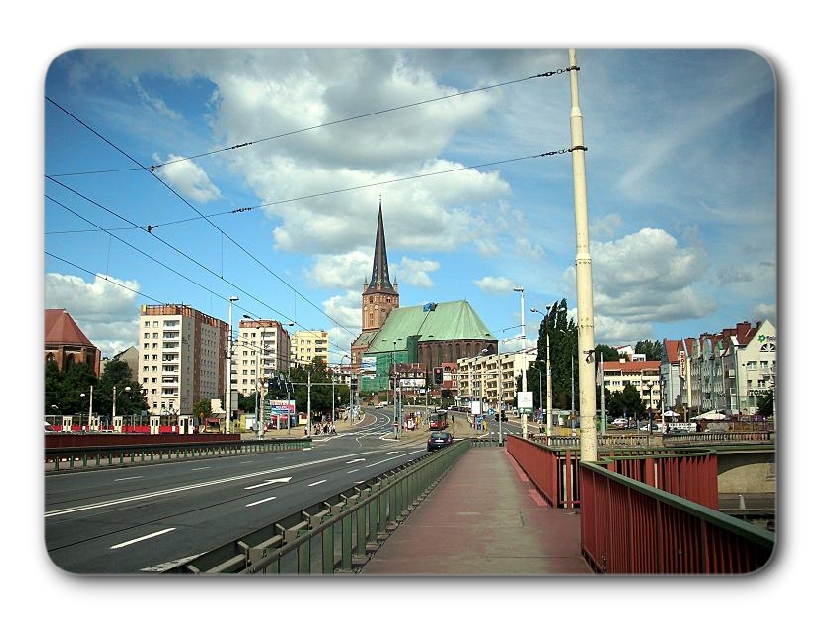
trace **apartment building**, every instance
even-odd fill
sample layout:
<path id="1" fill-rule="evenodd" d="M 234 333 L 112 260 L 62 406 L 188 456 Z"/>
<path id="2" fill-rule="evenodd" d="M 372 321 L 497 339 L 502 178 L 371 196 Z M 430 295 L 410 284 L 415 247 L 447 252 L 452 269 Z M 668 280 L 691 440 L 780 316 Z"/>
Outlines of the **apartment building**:
<path id="1" fill-rule="evenodd" d="M 651 409 L 655 413 L 662 412 L 661 383 L 661 361 L 628 361 L 624 358 L 617 361 L 603 361 L 601 373 L 597 375 L 597 384 L 601 385 L 611 393 L 622 392 L 626 386 L 632 386 L 637 390 L 647 409 Z"/>
<path id="2" fill-rule="evenodd" d="M 752 416 L 757 410 L 759 397 L 775 387 L 777 350 L 776 329 L 767 319 L 754 325 L 745 321 L 714 334 L 705 332 L 696 338 L 685 338 L 681 340 L 663 340 L 663 361 L 604 362 L 602 373 L 597 375 L 597 382 L 610 391 L 621 391 L 628 384 L 636 387 L 645 403 L 656 411 L 668 409 L 691 416 L 709 411 L 720 411 L 738 416 Z"/>
<path id="3" fill-rule="evenodd" d="M 524 372 L 529 373 L 530 366 L 536 359 L 535 349 L 531 349 L 527 352 L 499 353 L 459 359 L 456 363 L 454 384 L 458 389 L 457 395 L 460 402 L 482 399 L 490 408 L 505 408 L 504 405 L 515 404 L 518 388 L 515 380 Z M 444 370 L 451 369 L 451 366 L 444 366 Z M 443 380 L 447 382 L 446 373 Z"/>
<path id="4" fill-rule="evenodd" d="M 228 324 L 186 305 L 180 304 L 163 304 L 159 305 L 142 305 L 139 318 L 138 375 L 152 415 L 190 415 L 193 411 L 193 404 L 202 398 L 219 399 L 225 395 L 226 387 Z"/>
<path id="5" fill-rule="evenodd" d="M 276 320 L 265 320 L 243 319 L 239 323 L 238 336 L 234 350 L 235 388 L 240 395 L 247 396 L 258 390 L 263 393 L 267 379 L 277 376 L 278 371 L 286 371 L 291 365 L 291 337 L 282 323 Z"/>
<path id="6" fill-rule="evenodd" d="M 305 330 L 297 330 L 291 337 L 291 361 L 301 365 L 305 365 L 310 364 L 315 357 L 320 357 L 324 364 L 328 365 L 329 361 L 328 353 L 329 349 L 329 340 L 327 332 L 323 331 Z"/>

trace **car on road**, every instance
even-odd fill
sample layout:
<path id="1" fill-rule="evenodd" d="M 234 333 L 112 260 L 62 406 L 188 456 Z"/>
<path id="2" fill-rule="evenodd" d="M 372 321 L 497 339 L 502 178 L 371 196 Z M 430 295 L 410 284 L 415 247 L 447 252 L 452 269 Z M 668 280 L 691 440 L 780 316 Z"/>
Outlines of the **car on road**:
<path id="1" fill-rule="evenodd" d="M 628 425 L 628 420 L 625 418 L 616 418 L 610 423 L 614 426 L 621 428 L 626 428 Z"/>
<path id="2" fill-rule="evenodd" d="M 452 444 L 453 442 L 453 435 L 446 431 L 432 431 L 427 441 L 427 451 L 430 452 L 435 451 Z"/>
<path id="3" fill-rule="evenodd" d="M 647 423 L 639 427 L 639 431 L 648 432 L 649 430 L 649 424 Z M 651 426 L 651 432 L 660 430 L 660 426 L 656 423 L 652 423 Z"/>

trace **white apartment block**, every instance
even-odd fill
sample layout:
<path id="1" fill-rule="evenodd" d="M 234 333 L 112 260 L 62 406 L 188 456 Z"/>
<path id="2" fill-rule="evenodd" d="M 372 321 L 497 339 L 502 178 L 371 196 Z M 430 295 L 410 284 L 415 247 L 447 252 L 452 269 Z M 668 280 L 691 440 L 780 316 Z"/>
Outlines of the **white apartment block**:
<path id="1" fill-rule="evenodd" d="M 291 358 L 292 362 L 300 365 L 305 365 L 310 364 L 315 357 L 319 357 L 327 366 L 328 362 L 329 340 L 327 332 L 321 331 L 297 330 L 291 337 Z"/>
<path id="2" fill-rule="evenodd" d="M 274 320 L 241 319 L 239 323 L 238 334 L 234 350 L 234 366 L 235 388 L 240 395 L 247 396 L 258 390 L 263 393 L 267 388 L 267 379 L 275 377 L 278 371 L 287 371 L 291 362 L 291 338 L 281 322 Z"/>
<path id="3" fill-rule="evenodd" d="M 504 405 L 514 404 L 518 389 L 515 377 L 521 376 L 523 370 L 528 374 L 531 363 L 536 360 L 536 353 L 532 348 L 530 352 L 520 352 L 485 355 L 457 360 L 456 379 L 459 401 L 483 399 L 485 403 L 493 408 L 505 408 Z"/>
<path id="4" fill-rule="evenodd" d="M 139 320 L 138 375 L 152 415 L 192 415 L 194 403 L 202 398 L 216 399 L 224 396 L 226 379 L 228 324 L 183 304 L 162 304 L 158 305 L 142 305 Z"/>

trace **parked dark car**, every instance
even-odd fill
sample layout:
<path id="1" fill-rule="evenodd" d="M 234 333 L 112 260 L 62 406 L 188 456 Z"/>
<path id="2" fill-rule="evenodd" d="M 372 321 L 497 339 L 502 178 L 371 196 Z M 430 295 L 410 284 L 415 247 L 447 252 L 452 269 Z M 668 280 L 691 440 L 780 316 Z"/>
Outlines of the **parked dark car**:
<path id="1" fill-rule="evenodd" d="M 453 435 L 446 431 L 432 431 L 427 442 L 427 450 L 431 452 L 450 445 L 453 443 Z"/>

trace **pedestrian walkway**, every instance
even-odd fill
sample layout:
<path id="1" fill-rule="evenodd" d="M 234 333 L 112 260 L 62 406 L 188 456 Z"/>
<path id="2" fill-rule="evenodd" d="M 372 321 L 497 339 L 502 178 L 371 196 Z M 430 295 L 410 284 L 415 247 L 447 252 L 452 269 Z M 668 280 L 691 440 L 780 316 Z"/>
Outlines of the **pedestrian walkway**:
<path id="1" fill-rule="evenodd" d="M 389 536 L 361 570 L 361 574 L 392 575 L 568 575 L 593 573 L 580 552 L 580 519 L 578 511 L 550 508 L 515 461 L 503 447 L 472 448 L 463 453 L 456 464 L 434 489 Z"/>

